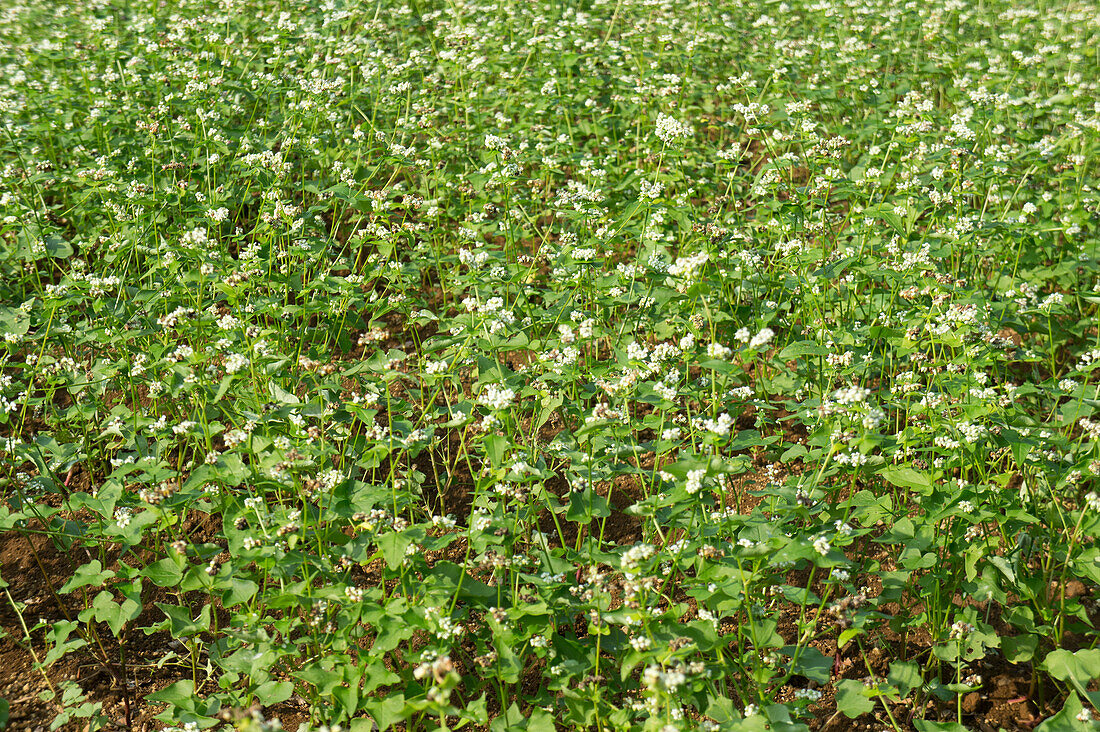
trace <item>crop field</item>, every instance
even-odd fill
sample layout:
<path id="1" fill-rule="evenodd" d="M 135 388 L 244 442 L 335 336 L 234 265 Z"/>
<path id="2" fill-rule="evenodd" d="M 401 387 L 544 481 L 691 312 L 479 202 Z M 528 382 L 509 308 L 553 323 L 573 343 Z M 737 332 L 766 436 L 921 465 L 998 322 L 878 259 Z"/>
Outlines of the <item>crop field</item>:
<path id="1" fill-rule="evenodd" d="M 1100 729 L 1100 491 L 1100 9 L 1093 0 L 71 0 L 0 0 L 0 729 L 145 732 L 690 730 L 1063 732 Z"/>

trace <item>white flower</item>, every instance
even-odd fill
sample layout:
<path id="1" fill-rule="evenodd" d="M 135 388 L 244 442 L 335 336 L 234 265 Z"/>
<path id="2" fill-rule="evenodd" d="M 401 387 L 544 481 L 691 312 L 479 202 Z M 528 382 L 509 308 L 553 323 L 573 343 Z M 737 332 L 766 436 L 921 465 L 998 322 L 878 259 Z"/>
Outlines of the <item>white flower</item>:
<path id="1" fill-rule="evenodd" d="M 648 665 L 642 675 L 642 683 L 649 689 L 662 689 L 670 694 L 675 694 L 678 689 L 686 682 L 687 678 L 685 674 L 677 668 L 665 671 L 657 664 Z"/>
<path id="2" fill-rule="evenodd" d="M 448 529 L 454 528 L 457 524 L 456 520 L 453 516 L 449 515 L 447 516 L 433 516 L 431 522 L 434 527 Z"/>
<path id="3" fill-rule="evenodd" d="M 696 420 L 694 425 L 698 428 L 702 429 L 720 436 L 725 436 L 729 434 L 734 420 L 728 413 L 723 413 L 715 420 L 707 418 Z"/>
<path id="4" fill-rule="evenodd" d="M 196 425 L 196 421 L 185 420 L 172 427 L 173 434 L 182 435 L 187 433 Z"/>
<path id="5" fill-rule="evenodd" d="M 773 330 L 767 327 L 763 327 L 749 342 L 749 348 L 758 349 L 771 341 L 775 334 Z"/>
<path id="6" fill-rule="evenodd" d="M 963 621 L 957 621 L 950 627 L 949 637 L 953 639 L 959 639 L 964 638 L 975 631 L 975 626 L 972 625 Z"/>
<path id="7" fill-rule="evenodd" d="M 674 263 L 668 266 L 667 271 L 669 275 L 689 279 L 695 275 L 706 263 L 709 259 L 709 253 L 702 251 L 693 255 L 685 257 L 678 257 Z"/>
<path id="8" fill-rule="evenodd" d="M 624 572 L 628 574 L 632 574 L 637 572 L 639 564 L 653 555 L 656 551 L 654 546 L 646 543 L 638 543 L 625 552 L 621 559 L 621 566 Z"/>
<path id="9" fill-rule="evenodd" d="M 503 137 L 491 134 L 486 134 L 484 143 L 485 147 L 491 150 L 502 151 L 507 150 L 507 144 Z"/>
<path id="10" fill-rule="evenodd" d="M 626 351 L 628 359 L 642 361 L 648 356 L 648 349 L 643 345 L 636 342 L 632 342 L 628 344 Z"/>
<path id="11" fill-rule="evenodd" d="M 662 382 L 656 382 L 653 387 L 653 391 L 662 398 L 668 401 L 675 401 L 677 397 L 677 390 L 673 387 L 669 386 Z"/>
<path id="12" fill-rule="evenodd" d="M 241 354 L 233 353 L 227 356 L 225 366 L 226 372 L 230 374 L 234 374 L 240 371 L 249 365 L 249 359 Z"/>
<path id="13" fill-rule="evenodd" d="M 795 699 L 806 699 L 812 703 L 820 700 L 823 694 L 820 690 L 807 688 L 800 688 L 795 691 L 794 696 Z"/>
<path id="14" fill-rule="evenodd" d="M 640 199 L 645 199 L 652 200 L 657 198 L 660 194 L 663 188 L 663 184 L 658 182 L 650 183 L 649 181 L 643 180 L 640 187 Z"/>
<path id="15" fill-rule="evenodd" d="M 690 494 L 698 493 L 702 488 L 703 480 L 706 475 L 706 469 L 696 469 L 688 472 L 687 479 L 685 486 L 686 491 Z"/>
<path id="16" fill-rule="evenodd" d="M 707 347 L 707 356 L 713 359 L 723 359 L 727 357 L 732 353 L 731 349 L 717 342 L 712 342 Z"/>
<path id="17" fill-rule="evenodd" d="M 967 443 L 973 443 L 977 441 L 989 431 L 984 426 L 968 422 L 964 422 L 958 425 L 958 429 L 963 435 Z"/>
<path id="18" fill-rule="evenodd" d="M 692 134 L 692 128 L 688 125 L 677 120 L 661 112 L 657 117 L 655 134 L 664 144 L 669 145 L 686 138 Z"/>
<path id="19" fill-rule="evenodd" d="M 489 384 L 479 397 L 479 403 L 492 409 L 497 410 L 502 410 L 508 408 L 515 398 L 515 392 L 509 388 L 494 384 Z"/>

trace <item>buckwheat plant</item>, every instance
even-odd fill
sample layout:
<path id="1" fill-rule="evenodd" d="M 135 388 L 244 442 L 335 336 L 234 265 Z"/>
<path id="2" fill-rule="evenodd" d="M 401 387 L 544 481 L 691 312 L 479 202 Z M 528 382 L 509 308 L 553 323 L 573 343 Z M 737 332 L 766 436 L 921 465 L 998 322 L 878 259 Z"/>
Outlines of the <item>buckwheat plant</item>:
<path id="1" fill-rule="evenodd" d="M 36 673 L 31 701 L 0 703 L 0 724 L 177 729 L 805 730 L 849 724 L 896 729 L 1000 728 L 1027 719 L 1051 729 L 1091 729 L 1100 698 L 1100 451 L 1099 16 L 1089 2 L 813 1 L 392 2 L 249 0 L 11 2 L 0 13 L 0 570 L 4 653 Z"/>

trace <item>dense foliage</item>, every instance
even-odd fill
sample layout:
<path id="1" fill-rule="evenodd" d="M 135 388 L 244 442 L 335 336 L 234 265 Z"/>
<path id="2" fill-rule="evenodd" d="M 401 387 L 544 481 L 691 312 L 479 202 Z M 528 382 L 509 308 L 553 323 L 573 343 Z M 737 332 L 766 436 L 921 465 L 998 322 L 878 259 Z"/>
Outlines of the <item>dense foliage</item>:
<path id="1" fill-rule="evenodd" d="M 1099 693 L 1100 496 L 1097 163 L 1100 146 L 1100 17 L 1093 2 L 832 0 L 497 2 L 92 1 L 4 3 L 0 21 L 0 531 L 47 538 L 75 564 L 32 614 L 12 573 L 0 582 L 21 623 L 13 632 L 47 680 L 51 719 L 106 728 L 152 714 L 174 728 L 263 727 L 296 699 L 312 724 L 369 729 L 803 729 L 860 717 L 891 729 L 961 729 L 998 673 L 1029 679 L 1028 706 L 1046 730 L 1089 729 Z M 106 701 L 53 669 L 73 655 L 106 669 L 126 699 Z"/>

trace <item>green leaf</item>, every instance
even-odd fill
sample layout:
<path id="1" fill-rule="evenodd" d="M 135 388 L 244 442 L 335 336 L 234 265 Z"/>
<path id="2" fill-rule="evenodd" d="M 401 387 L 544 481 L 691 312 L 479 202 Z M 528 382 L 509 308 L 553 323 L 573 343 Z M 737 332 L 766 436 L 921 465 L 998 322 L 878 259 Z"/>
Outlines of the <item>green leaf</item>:
<path id="1" fill-rule="evenodd" d="M 513 701 L 508 709 L 494 719 L 490 725 L 490 732 L 518 732 L 526 729 L 525 719 L 517 703 Z"/>
<path id="2" fill-rule="evenodd" d="M 1083 696 L 1088 694 L 1086 687 L 1091 681 L 1100 678 L 1100 649 L 1087 649 L 1071 652 L 1064 649 L 1058 649 L 1048 654 L 1040 666 L 1052 676 L 1062 681 L 1069 681 Z"/>
<path id="3" fill-rule="evenodd" d="M 366 708 L 373 718 L 379 729 L 383 731 L 389 729 L 405 718 L 405 697 L 403 693 L 389 695 L 379 700 L 372 699 L 366 704 Z"/>
<path id="4" fill-rule="evenodd" d="M 1004 621 L 1025 632 L 1036 632 L 1036 625 L 1033 611 L 1029 607 L 1017 605 L 1004 611 L 1003 616 Z"/>
<path id="5" fill-rule="evenodd" d="M 465 572 L 463 568 L 453 562 L 445 561 L 439 561 L 433 568 L 433 580 L 438 582 L 438 588 L 452 594 L 457 594 L 459 600 L 470 601 L 485 605 L 494 605 L 497 597 L 497 589 L 474 578 Z"/>
<path id="6" fill-rule="evenodd" d="M 828 354 L 829 350 L 825 348 L 822 344 L 812 341 L 807 340 L 792 343 L 785 347 L 778 355 L 779 360 L 785 361 L 808 355 L 817 356 L 823 356 Z"/>
<path id="7" fill-rule="evenodd" d="M 874 709 L 874 702 L 868 697 L 866 688 L 861 682 L 849 679 L 844 679 L 836 685 L 836 701 L 837 709 L 849 718 L 853 719 L 870 712 Z"/>
<path id="8" fill-rule="evenodd" d="M 741 430 L 732 438 L 727 447 L 731 451 L 747 449 L 752 447 L 763 446 L 771 443 L 779 438 L 769 437 L 765 438 L 756 430 Z M 717 470 L 707 471 L 711 474 L 725 470 L 726 466 L 720 465 Z"/>
<path id="9" fill-rule="evenodd" d="M 838 647 L 843 648 L 852 640 L 860 636 L 865 634 L 864 628 L 854 627 L 845 630 L 841 633 L 838 639 Z"/>
<path id="10" fill-rule="evenodd" d="M 871 526 L 894 515 L 892 495 L 886 494 L 876 496 L 872 491 L 862 490 L 841 505 L 849 506 L 852 510 L 851 517 L 858 520 L 864 526 Z"/>
<path id="11" fill-rule="evenodd" d="M 581 524 L 588 524 L 594 517 L 601 518 L 610 516 L 610 505 L 607 498 L 598 494 L 592 486 L 586 486 L 583 490 L 569 492 L 569 505 L 565 515 L 567 520 L 573 522 Z"/>
<path id="12" fill-rule="evenodd" d="M 384 663 L 380 659 L 367 665 L 363 674 L 363 685 L 362 689 L 364 694 L 369 694 L 381 686 L 394 684 L 400 681 L 400 677 L 396 674 L 385 667 Z"/>
<path id="13" fill-rule="evenodd" d="M 526 729 L 532 732 L 555 732 L 556 727 L 553 716 L 541 708 L 534 708 L 527 722 Z"/>
<path id="14" fill-rule="evenodd" d="M 500 467 L 504 454 L 509 443 L 508 439 L 502 435 L 492 434 L 488 434 L 484 439 L 485 453 L 493 467 Z"/>
<path id="15" fill-rule="evenodd" d="M 801 652 L 797 646 L 788 646 L 782 649 L 782 653 L 792 657 L 791 671 L 795 673 L 822 684 L 828 683 L 831 679 L 834 659 L 823 654 L 812 646 L 802 647 Z"/>
<path id="16" fill-rule="evenodd" d="M 523 662 L 520 656 L 514 652 L 513 648 L 509 644 L 497 641 L 496 645 L 498 653 L 497 666 L 499 678 L 506 683 L 511 684 L 518 682 L 520 673 L 522 672 L 524 667 Z"/>
<path id="17" fill-rule="evenodd" d="M 1016 636 L 1006 636 L 1001 638 L 1002 650 L 1006 660 L 1014 664 L 1028 662 L 1033 658 L 1038 646 L 1039 638 L 1031 634 L 1023 634 Z"/>
<path id="18" fill-rule="evenodd" d="M 343 709 L 344 714 L 349 717 L 355 713 L 358 709 L 359 701 L 359 688 L 358 683 L 351 683 L 346 686 L 337 686 L 331 690 L 332 695 Z"/>
<path id="19" fill-rule="evenodd" d="M 350 720 L 349 732 L 375 732 L 378 728 L 375 723 L 374 720 L 368 717 L 358 717 Z"/>
<path id="20" fill-rule="evenodd" d="M 51 624 L 49 631 L 50 648 L 44 659 L 43 664 L 49 666 L 70 651 L 75 650 L 87 645 L 86 641 L 79 637 L 70 640 L 69 636 L 79 625 L 76 621 L 62 620 Z"/>
<path id="21" fill-rule="evenodd" d="M 217 392 L 213 398 L 213 402 L 218 402 L 224 397 L 233 381 L 235 377 L 233 374 L 228 374 L 221 379 Z"/>
<path id="22" fill-rule="evenodd" d="M 278 681 L 270 680 L 256 687 L 254 693 L 259 703 L 265 706 L 271 706 L 282 702 L 290 698 L 294 692 L 294 684 L 289 681 Z"/>
<path id="23" fill-rule="evenodd" d="M 783 452 L 780 458 L 781 463 L 786 463 L 809 454 L 809 450 L 804 445 L 796 443 Z"/>
<path id="24" fill-rule="evenodd" d="M 173 637 L 180 639 L 188 638 L 209 629 L 211 614 L 211 604 L 204 605 L 197 618 L 193 619 L 188 608 L 157 602 L 156 606 L 162 610 L 170 621 L 170 630 Z"/>
<path id="25" fill-rule="evenodd" d="M 493 361 L 483 355 L 479 355 L 477 359 L 478 363 L 478 382 L 481 384 L 504 382 L 515 376 L 514 372 L 506 365 Z"/>
<path id="26" fill-rule="evenodd" d="M 914 490 L 923 495 L 930 495 L 933 491 L 931 478 L 909 466 L 889 466 L 880 472 L 881 476 L 890 483 L 899 487 Z"/>
<path id="27" fill-rule="evenodd" d="M 740 718 L 740 716 L 731 700 L 724 696 L 710 696 L 708 705 L 705 712 L 708 717 L 723 725 L 732 723 Z"/>
<path id="28" fill-rule="evenodd" d="M 276 402 L 281 404 L 298 405 L 301 403 L 297 396 L 284 390 L 272 380 L 269 385 L 270 392 Z"/>
<path id="29" fill-rule="evenodd" d="M 778 622 L 773 618 L 769 617 L 761 620 L 757 623 L 754 633 L 754 642 L 757 648 L 781 648 L 784 644 L 784 639 L 778 632 Z"/>
<path id="30" fill-rule="evenodd" d="M 7 334 L 16 335 L 23 335 L 28 332 L 30 325 L 30 319 L 28 314 L 20 309 L 0 306 L 0 336 Z"/>
<path id="31" fill-rule="evenodd" d="M 62 595 L 83 587 L 100 587 L 109 579 L 115 577 L 115 572 L 110 570 L 104 570 L 99 560 L 94 560 L 79 567 L 73 576 L 59 591 Z"/>
<path id="32" fill-rule="evenodd" d="M 995 555 L 993 555 L 988 558 L 990 563 L 1000 571 L 1013 586 L 1017 583 L 1016 575 L 1013 569 L 1003 557 Z"/>
<path id="33" fill-rule="evenodd" d="M 9 719 L 9 702 L 5 699 L 0 699 L 0 729 L 6 729 Z"/>
<path id="34" fill-rule="evenodd" d="M 378 628 L 378 633 L 371 648 L 371 654 L 379 657 L 383 654 L 394 649 L 403 641 L 412 637 L 416 629 L 411 625 L 399 618 L 387 615 Z"/>
<path id="35" fill-rule="evenodd" d="M 390 570 L 396 570 L 403 562 L 408 548 L 412 543 L 412 538 L 404 532 L 390 532 L 377 537 L 377 543 Z"/>
<path id="36" fill-rule="evenodd" d="M 229 587 L 222 592 L 221 599 L 223 606 L 228 608 L 246 602 L 256 595 L 259 589 L 259 585 L 253 581 L 245 579 L 240 579 L 231 577 L 226 580 Z"/>
<path id="37" fill-rule="evenodd" d="M 316 687 L 318 693 L 322 695 L 330 695 L 336 686 L 344 681 L 343 674 L 324 668 L 316 662 L 306 667 L 303 671 L 294 674 L 294 676 Z"/>
<path id="38" fill-rule="evenodd" d="M 896 544 L 902 544 L 908 549 L 919 552 L 928 548 L 933 541 L 929 527 L 924 524 L 918 529 L 911 518 L 903 517 L 897 521 L 885 534 L 873 541 L 877 543 Z"/>
<path id="39" fill-rule="evenodd" d="M 467 703 L 463 713 L 465 719 L 471 720 L 475 723 L 483 726 L 488 724 L 488 714 L 486 698 L 486 693 L 484 691 L 477 699 Z"/>
<path id="40" fill-rule="evenodd" d="M 904 236 L 906 232 L 904 223 L 900 217 L 891 211 L 888 211 L 884 209 L 880 209 L 874 212 L 879 215 L 886 222 L 899 234 Z"/>
<path id="41" fill-rule="evenodd" d="M 561 393 L 553 395 L 547 395 L 542 397 L 540 401 L 540 409 L 533 430 L 537 432 L 548 420 L 554 411 L 561 407 L 564 402 L 564 395 Z"/>
<path id="42" fill-rule="evenodd" d="M 142 608 L 140 602 L 136 601 L 132 595 L 126 597 L 120 602 L 116 602 L 112 593 L 104 589 L 97 595 L 92 604 L 95 619 L 100 622 L 106 622 L 116 638 L 120 633 L 125 623 L 138 617 Z"/>
<path id="43" fill-rule="evenodd" d="M 45 236 L 44 241 L 46 252 L 51 258 L 60 259 L 64 259 L 70 257 L 74 252 L 73 246 L 56 234 Z"/>
<path id="44" fill-rule="evenodd" d="M 185 679 L 174 683 L 159 692 L 155 692 L 147 695 L 145 699 L 149 701 L 171 704 L 178 707 L 189 706 L 193 702 L 194 692 L 194 681 Z"/>
<path id="45" fill-rule="evenodd" d="M 142 570 L 142 575 L 150 580 L 156 585 L 162 587 L 175 586 L 179 584 L 182 579 L 183 573 L 182 569 L 178 560 L 172 557 L 167 557 L 149 565 Z"/>
<path id="46" fill-rule="evenodd" d="M 764 729 L 780 732 L 809 732 L 808 727 L 804 724 L 793 722 L 790 716 L 791 709 L 784 704 L 773 704 L 763 707 L 763 715 L 754 715 L 748 719 L 751 720 L 760 718 L 765 719 L 770 723 Z M 744 725 L 738 725 L 738 729 L 745 729 Z"/>
<path id="47" fill-rule="evenodd" d="M 919 688 L 923 682 L 919 666 L 916 662 L 900 661 L 895 661 L 890 663 L 887 682 L 896 688 L 900 697 L 905 698 L 911 690 Z"/>

